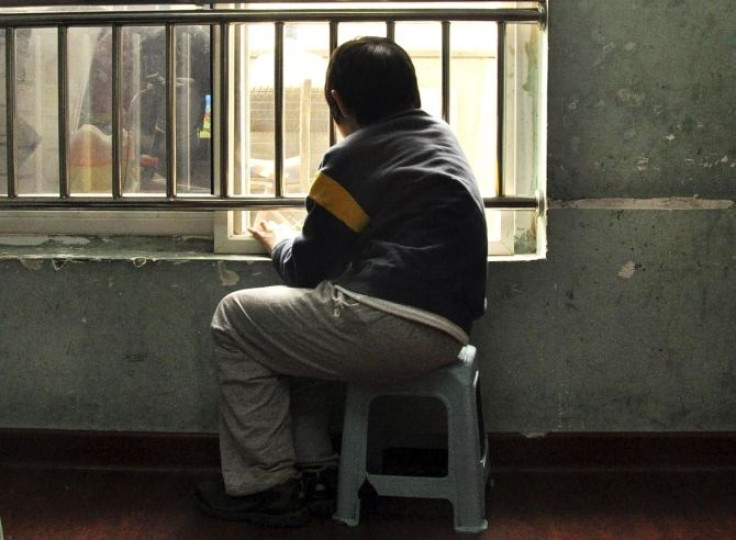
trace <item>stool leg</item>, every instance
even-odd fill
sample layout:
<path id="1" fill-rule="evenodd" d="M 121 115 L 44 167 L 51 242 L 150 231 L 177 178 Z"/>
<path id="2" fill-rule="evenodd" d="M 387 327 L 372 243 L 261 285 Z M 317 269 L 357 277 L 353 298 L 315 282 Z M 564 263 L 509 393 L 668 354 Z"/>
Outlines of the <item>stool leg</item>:
<path id="1" fill-rule="evenodd" d="M 453 470 L 455 479 L 455 491 L 454 510 L 456 531 L 475 533 L 485 530 L 488 525 L 485 515 L 485 476 L 481 453 L 481 438 L 484 434 L 479 433 L 479 427 L 476 397 L 477 386 L 473 384 L 469 393 L 467 387 L 452 393 L 453 404 L 448 409 L 453 412 L 450 421 L 450 434 L 448 459 Z"/>
<path id="2" fill-rule="evenodd" d="M 366 460 L 370 397 L 350 384 L 346 400 L 339 470 L 337 506 L 333 519 L 349 526 L 357 526 L 360 518 L 360 501 L 358 492 L 366 478 Z"/>

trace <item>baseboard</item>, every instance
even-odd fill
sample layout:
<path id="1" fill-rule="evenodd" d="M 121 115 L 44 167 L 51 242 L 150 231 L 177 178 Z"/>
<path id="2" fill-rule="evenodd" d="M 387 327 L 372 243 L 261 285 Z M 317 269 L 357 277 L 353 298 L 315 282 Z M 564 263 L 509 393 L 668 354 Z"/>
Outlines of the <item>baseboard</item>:
<path id="1" fill-rule="evenodd" d="M 529 437 L 514 433 L 489 433 L 490 458 L 493 470 L 616 469 L 683 469 L 706 468 L 736 469 L 736 432 L 687 432 L 683 433 L 553 433 L 542 436 Z M 141 469 L 219 469 L 218 438 L 213 434 L 148 433 L 18 429 L 0 429 L 0 466 L 48 466 L 66 468 Z"/>
<path id="2" fill-rule="evenodd" d="M 198 434 L 130 432 L 87 431 L 31 429 L 0 429 L 0 465 L 17 465 L 49 466 L 65 468 L 142 469 L 214 469 L 219 467 L 219 453 L 217 436 L 210 434 Z"/>
<path id="3" fill-rule="evenodd" d="M 635 432 L 599 433 L 553 433 L 531 437 L 509 433 L 490 434 L 490 454 L 495 468 L 526 469 L 684 469 L 719 468 L 736 469 L 736 432 Z"/>

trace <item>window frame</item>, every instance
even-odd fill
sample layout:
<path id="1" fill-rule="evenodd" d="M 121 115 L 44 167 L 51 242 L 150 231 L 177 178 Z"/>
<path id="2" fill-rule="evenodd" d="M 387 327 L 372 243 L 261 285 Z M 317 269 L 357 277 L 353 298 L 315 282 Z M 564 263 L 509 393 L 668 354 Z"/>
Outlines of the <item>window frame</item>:
<path id="1" fill-rule="evenodd" d="M 71 20 L 82 20 L 86 24 L 131 24 L 135 21 L 154 19 L 165 21 L 165 25 L 188 24 L 192 21 L 208 21 L 213 31 L 213 119 L 227 119 L 213 122 L 213 188 L 210 197 L 178 195 L 174 187 L 176 179 L 167 178 L 167 195 L 156 197 L 127 196 L 114 189 L 111 199 L 70 196 L 62 173 L 59 196 L 19 196 L 11 191 L 13 173 L 9 174 L 7 194 L 0 196 L 0 234 L 68 234 L 75 234 L 75 223 L 85 223 L 76 234 L 92 234 L 85 212 L 95 210 L 101 227 L 98 234 L 147 234 L 160 235 L 201 233 L 208 222 L 212 222 L 215 253 L 262 253 L 260 245 L 247 235 L 236 235 L 232 227 L 234 210 L 303 207 L 303 199 L 284 196 L 281 191 L 283 175 L 277 158 L 276 197 L 233 196 L 231 180 L 231 136 L 229 132 L 233 108 L 227 93 L 231 83 L 227 66 L 233 54 L 221 44 L 228 42 L 232 23 L 256 20 L 278 24 L 291 19 L 271 4 L 250 3 L 247 10 L 234 9 L 235 4 L 217 4 L 212 11 L 169 11 L 162 17 L 146 12 L 81 13 L 63 12 L 52 14 L 43 25 L 68 25 Z M 518 17 L 541 27 L 538 63 L 537 109 L 533 124 L 521 127 L 535 130 L 538 135 L 530 162 L 539 187 L 534 197 L 505 196 L 502 184 L 498 197 L 484 199 L 487 210 L 501 210 L 502 238 L 489 246 L 492 259 L 544 258 L 546 251 L 546 209 L 544 192 L 546 181 L 546 0 L 512 1 L 501 3 L 534 5 L 538 8 L 532 15 L 529 10 L 496 11 L 487 8 L 498 1 L 473 2 L 484 9 L 458 8 L 463 2 L 444 2 L 442 6 L 453 6 L 448 20 L 466 20 L 481 16 L 504 25 Z M 337 7 L 351 6 L 346 12 L 360 20 L 374 20 L 379 14 L 387 20 L 429 20 L 408 2 L 401 3 L 401 9 L 391 10 L 396 3 L 367 10 L 355 10 L 350 2 L 322 2 Z M 536 248 L 531 255 L 514 254 L 514 211 L 521 209 L 533 212 L 532 225 L 536 230 Z M 501 116 L 501 174 L 504 179 L 513 178 L 516 160 L 509 159 L 508 141 L 516 140 L 516 124 L 510 120 L 516 115 L 507 112 Z M 0 25 L 6 27 L 6 51 L 11 51 L 12 32 L 9 28 L 39 26 L 30 15 L 21 13 L 15 15 L 1 14 Z M 306 20 L 344 17 L 344 12 L 315 14 L 307 9 L 293 11 Z M 519 91 L 504 83 L 499 89 L 507 103 Z M 12 91 L 10 81 L 7 85 L 8 111 L 12 110 Z M 7 118 L 8 140 L 12 142 L 12 121 Z M 113 170 L 120 169 L 114 154 Z M 7 52 L 5 62 L 11 62 L 12 52 Z M 123 214 L 127 217 L 124 227 L 119 222 Z M 8 161 L 12 160 L 13 153 L 9 144 Z M 141 227 L 130 229 L 130 223 L 138 223 Z M 65 158 L 60 158 L 60 168 L 65 166 Z M 331 36 L 331 49 L 337 40 Z M 307 5 L 292 1 L 291 5 Z M 443 87 L 443 96 L 450 91 Z"/>

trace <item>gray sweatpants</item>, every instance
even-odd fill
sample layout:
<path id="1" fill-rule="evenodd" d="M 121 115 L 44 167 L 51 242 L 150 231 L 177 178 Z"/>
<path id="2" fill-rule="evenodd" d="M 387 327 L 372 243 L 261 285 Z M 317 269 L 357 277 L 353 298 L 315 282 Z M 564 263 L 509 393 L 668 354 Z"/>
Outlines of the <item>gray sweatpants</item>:
<path id="1" fill-rule="evenodd" d="M 444 332 L 367 306 L 345 296 L 328 282 L 323 282 L 313 290 L 278 286 L 242 290 L 230 294 L 221 301 L 214 315 L 211 328 L 215 343 L 214 359 L 220 390 L 220 447 L 223 477 L 227 493 L 234 496 L 255 493 L 298 476 L 297 466 L 335 464 L 337 460 L 329 436 L 328 402 L 335 394 L 329 391 L 335 384 L 324 381 L 343 382 L 353 381 L 392 382 L 417 377 L 454 361 L 461 347 L 459 342 Z"/>

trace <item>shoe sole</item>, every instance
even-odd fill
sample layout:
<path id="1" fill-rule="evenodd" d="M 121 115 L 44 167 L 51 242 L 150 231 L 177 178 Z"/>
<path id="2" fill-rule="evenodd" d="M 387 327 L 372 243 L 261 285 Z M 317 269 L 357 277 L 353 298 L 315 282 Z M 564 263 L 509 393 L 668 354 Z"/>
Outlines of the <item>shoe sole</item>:
<path id="1" fill-rule="evenodd" d="M 307 510 L 303 508 L 290 513 L 280 514 L 268 514 L 256 512 L 232 512 L 220 510 L 215 510 L 211 507 L 198 499 L 196 499 L 197 505 L 203 513 L 214 518 L 229 521 L 247 522 L 262 526 L 283 528 L 298 527 L 306 524 L 309 520 L 310 516 Z"/>

